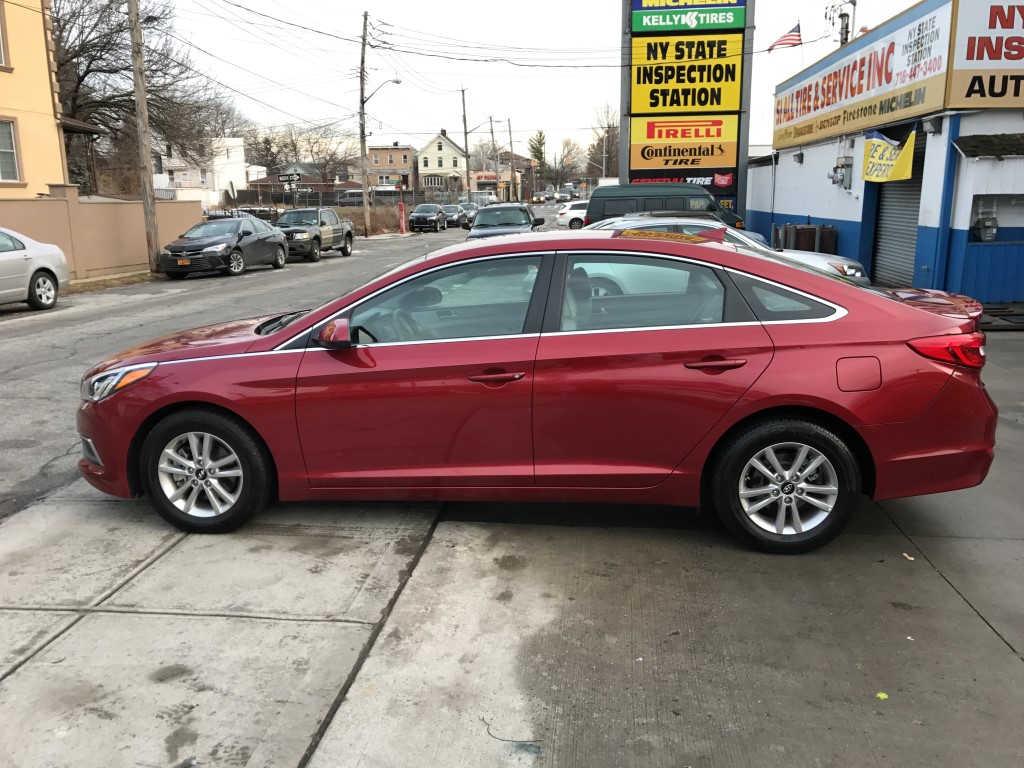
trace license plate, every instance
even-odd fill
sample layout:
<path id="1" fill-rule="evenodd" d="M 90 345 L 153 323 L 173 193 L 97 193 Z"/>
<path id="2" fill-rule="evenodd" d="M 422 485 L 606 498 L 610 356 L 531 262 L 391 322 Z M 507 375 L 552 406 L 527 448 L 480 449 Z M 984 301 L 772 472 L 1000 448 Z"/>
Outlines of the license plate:
<path id="1" fill-rule="evenodd" d="M 180 266 L 189 266 L 190 264 L 190 259 L 186 258 L 182 259 L 178 259 L 177 261 L 177 265 Z"/>

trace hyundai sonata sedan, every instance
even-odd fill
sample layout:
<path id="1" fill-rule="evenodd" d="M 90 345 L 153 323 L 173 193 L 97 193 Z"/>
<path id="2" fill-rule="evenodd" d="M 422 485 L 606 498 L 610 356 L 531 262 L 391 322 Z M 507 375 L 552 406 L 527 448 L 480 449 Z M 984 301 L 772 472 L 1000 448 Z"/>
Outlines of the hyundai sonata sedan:
<path id="1" fill-rule="evenodd" d="M 722 243 L 720 231 L 699 236 L 630 230 L 580 231 L 469 242 L 419 257 L 318 308 L 191 329 L 115 354 L 85 373 L 77 419 L 83 450 L 79 471 L 94 486 L 117 497 L 146 496 L 163 518 L 187 532 L 230 532 L 274 500 L 350 499 L 622 502 L 711 507 L 739 539 L 762 550 L 792 554 L 819 547 L 841 532 L 862 494 L 879 500 L 965 488 L 983 482 L 993 458 L 996 409 L 981 381 L 985 338 L 977 329 L 978 305 L 965 297 L 940 292 L 892 294 L 761 257 Z M 628 294 L 595 296 L 589 278 L 611 267 L 635 276 L 647 273 Z"/>

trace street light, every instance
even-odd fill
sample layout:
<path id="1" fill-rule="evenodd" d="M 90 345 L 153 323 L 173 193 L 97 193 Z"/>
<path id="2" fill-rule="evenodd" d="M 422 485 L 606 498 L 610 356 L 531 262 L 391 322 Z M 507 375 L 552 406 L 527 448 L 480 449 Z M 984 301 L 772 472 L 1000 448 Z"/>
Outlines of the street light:
<path id="1" fill-rule="evenodd" d="M 369 198 L 367 181 L 368 173 L 365 119 L 365 104 L 385 85 L 389 83 L 401 84 L 401 79 L 397 78 L 382 83 L 368 96 L 364 96 L 365 88 L 365 78 L 360 78 L 360 103 L 359 118 L 361 165 L 364 224 L 364 237 L 368 237 L 370 228 L 370 212 L 367 203 Z"/>

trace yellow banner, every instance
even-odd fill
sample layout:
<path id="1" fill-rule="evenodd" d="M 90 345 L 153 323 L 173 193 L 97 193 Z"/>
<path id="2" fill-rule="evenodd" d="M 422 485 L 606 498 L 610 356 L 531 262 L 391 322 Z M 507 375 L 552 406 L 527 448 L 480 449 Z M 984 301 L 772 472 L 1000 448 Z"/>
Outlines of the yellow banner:
<path id="1" fill-rule="evenodd" d="M 876 132 L 870 132 L 865 142 L 862 180 L 874 182 L 884 182 L 909 179 L 911 176 L 916 134 L 913 130 L 903 144 L 897 144 L 887 139 Z"/>
<path id="2" fill-rule="evenodd" d="M 717 35 L 691 35 L 667 37 L 633 37 L 632 42 L 632 67 L 631 106 L 633 114 L 649 114 L 740 111 L 743 32 Z"/>

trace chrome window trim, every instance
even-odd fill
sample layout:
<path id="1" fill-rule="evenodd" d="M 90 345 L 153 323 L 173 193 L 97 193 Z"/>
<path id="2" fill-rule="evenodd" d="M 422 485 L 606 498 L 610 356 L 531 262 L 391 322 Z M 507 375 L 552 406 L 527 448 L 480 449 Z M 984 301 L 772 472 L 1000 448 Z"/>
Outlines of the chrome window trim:
<path id="1" fill-rule="evenodd" d="M 337 312 L 305 330 L 301 331 L 275 347 L 274 351 L 280 350 L 293 342 L 306 333 L 316 333 L 317 329 L 347 312 L 352 311 L 384 292 L 410 281 L 443 269 L 461 264 L 478 263 L 498 259 L 515 258 L 520 257 L 554 255 L 556 251 L 550 250 L 520 252 L 511 254 L 500 254 L 445 263 L 420 271 L 397 282 L 388 285 L 352 304 L 346 305 Z M 466 337 L 458 339 L 439 339 L 426 341 L 462 341 L 470 339 L 497 338 L 505 338 L 536 335 L 532 334 L 520 333 L 497 337 Z M 399 342 L 382 343 L 365 345 L 357 345 L 361 347 L 374 347 L 386 344 L 394 344 Z"/>

